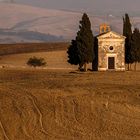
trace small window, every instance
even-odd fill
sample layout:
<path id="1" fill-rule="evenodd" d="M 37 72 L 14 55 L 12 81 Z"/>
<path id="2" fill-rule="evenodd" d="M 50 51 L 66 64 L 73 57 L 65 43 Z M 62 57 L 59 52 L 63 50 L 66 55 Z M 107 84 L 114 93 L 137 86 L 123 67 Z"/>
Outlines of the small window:
<path id="1" fill-rule="evenodd" d="M 110 46 L 109 49 L 112 50 L 113 50 L 113 46 Z"/>

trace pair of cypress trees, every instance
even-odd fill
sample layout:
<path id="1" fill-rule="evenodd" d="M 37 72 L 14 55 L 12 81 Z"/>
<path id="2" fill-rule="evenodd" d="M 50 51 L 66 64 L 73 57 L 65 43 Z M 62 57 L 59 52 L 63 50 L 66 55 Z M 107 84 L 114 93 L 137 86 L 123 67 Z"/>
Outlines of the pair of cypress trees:
<path id="1" fill-rule="evenodd" d="M 76 40 L 72 40 L 67 52 L 68 54 L 68 61 L 70 64 L 79 65 L 79 69 L 82 70 L 83 65 L 84 67 L 84 71 L 87 71 L 87 63 L 92 62 L 95 56 L 94 51 L 94 38 L 91 28 L 91 24 L 88 16 L 85 12 L 82 17 L 82 20 L 80 21 L 79 30 L 77 33 L 77 35 L 75 39 Z"/>
<path id="2" fill-rule="evenodd" d="M 131 68 L 131 64 L 134 63 L 135 63 L 135 65 L 134 69 L 136 70 L 136 65 L 139 61 L 140 63 L 140 32 L 138 28 L 135 28 L 132 34 L 132 27 L 128 13 L 127 15 L 126 13 L 124 18 L 123 16 L 123 35 L 126 36 L 125 45 L 125 61 L 128 66 L 128 68 L 126 69 L 130 70 Z"/>

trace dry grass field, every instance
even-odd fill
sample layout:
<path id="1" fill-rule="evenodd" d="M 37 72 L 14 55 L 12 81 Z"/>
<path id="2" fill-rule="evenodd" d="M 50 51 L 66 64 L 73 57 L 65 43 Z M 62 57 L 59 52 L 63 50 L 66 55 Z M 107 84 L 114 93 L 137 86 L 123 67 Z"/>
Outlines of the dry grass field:
<path id="1" fill-rule="evenodd" d="M 27 64 L 26 64 L 29 58 L 34 56 L 39 57 L 43 57 L 47 63 L 47 66 L 43 68 L 48 69 L 69 69 L 76 68 L 76 70 L 78 66 L 73 66 L 68 63 L 67 62 L 67 58 L 68 60 L 66 50 L 61 50 L 63 51 L 59 50 L 61 51 L 55 51 L 39 52 L 29 53 L 17 54 L 5 55 L 0 57 L 0 66 L 3 66 L 13 68 L 28 68 Z"/>
<path id="2" fill-rule="evenodd" d="M 0 136 L 0 140 L 140 140 L 140 71 L 113 72 L 90 72 L 84 73 L 76 71 L 77 66 L 72 66 L 67 63 L 67 56 L 66 49 L 68 44 L 60 45 L 62 44 L 50 44 L 39 46 L 34 45 L 32 46 L 22 44 L 18 45 L 7 45 L 7 48 L 1 45 L 0 51 L 1 49 L 0 64 Z M 47 61 L 47 66 L 42 68 L 37 69 L 31 68 L 26 65 L 27 60 L 32 56 L 43 57 Z M 140 70 L 140 65 L 138 65 L 138 70 Z M 58 47 L 55 51 L 56 45 L 58 45 Z M 16 48 L 16 51 L 13 49 Z"/>
<path id="3" fill-rule="evenodd" d="M 29 53 L 13 54 L 0 56 L 0 67 L 5 66 L 5 67 L 14 68 L 28 68 L 30 67 L 26 65 L 28 64 L 26 64 L 29 58 L 34 56 L 39 57 L 43 57 L 47 63 L 47 66 L 42 68 L 45 69 L 75 69 L 75 71 L 78 67 L 79 66 L 71 65 L 67 62 L 68 57 L 67 56 L 67 51 L 66 49 L 64 50 L 51 51 L 41 52 L 33 52 Z M 140 62 L 137 66 L 137 70 L 140 70 Z M 91 64 L 88 64 L 88 68 L 92 69 L 91 68 Z M 134 67 L 132 64 L 132 69 L 134 69 Z"/>
<path id="4" fill-rule="evenodd" d="M 140 72 L 92 72 L 82 73 L 71 70 L 65 70 L 21 69 L 12 69 L 6 68 L 0 70 L 0 140 L 140 140 Z"/>
<path id="5" fill-rule="evenodd" d="M 54 51 L 61 50 L 66 50 L 69 45 L 69 43 L 59 42 L 55 42 L 57 43 L 51 42 L 53 43 L 24 43 L 8 44 L 0 44 L 0 55 L 3 56 L 1 55 L 16 54 L 26 53 L 37 52 L 45 52 L 52 51 L 56 50 Z"/>

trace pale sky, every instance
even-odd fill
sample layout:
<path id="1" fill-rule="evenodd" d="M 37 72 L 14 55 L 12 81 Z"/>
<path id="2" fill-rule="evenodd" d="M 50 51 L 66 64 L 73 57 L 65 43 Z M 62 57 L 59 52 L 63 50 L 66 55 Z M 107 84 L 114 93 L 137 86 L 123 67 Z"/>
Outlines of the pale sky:
<path id="1" fill-rule="evenodd" d="M 18 1 L 26 3 L 29 3 L 33 5 L 44 6 L 48 7 L 61 8 L 89 8 L 93 9 L 92 8 L 96 9 L 100 8 L 109 9 L 119 9 L 123 10 L 127 9 L 128 10 L 134 8 L 139 9 L 140 5 L 140 0 L 15 0 L 15 1 L 19 2 Z"/>
<path id="2" fill-rule="evenodd" d="M 31 5 L 41 7 L 53 9 L 60 9 L 69 10 L 82 11 L 96 13 L 108 13 L 112 12 L 115 13 L 122 12 L 126 12 L 130 13 L 131 12 L 136 13 L 140 13 L 140 0 L 13 0 L 18 3 L 22 3 Z M 4 0 L 6 1 L 8 0 Z"/>

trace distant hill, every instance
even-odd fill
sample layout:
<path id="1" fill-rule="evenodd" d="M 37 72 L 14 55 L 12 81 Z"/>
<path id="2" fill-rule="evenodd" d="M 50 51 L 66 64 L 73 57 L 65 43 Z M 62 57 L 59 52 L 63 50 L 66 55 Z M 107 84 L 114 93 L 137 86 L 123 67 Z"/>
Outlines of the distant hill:
<path id="1" fill-rule="evenodd" d="M 0 17 L 0 43 L 27 42 L 36 42 L 57 41 L 62 41 L 70 39 L 76 33 L 78 25 L 79 20 L 81 16 L 81 14 L 72 12 L 68 12 L 55 10 L 52 10 L 41 8 L 17 4 L 4 3 L 0 3 L 0 10 L 1 8 Z"/>
<path id="2" fill-rule="evenodd" d="M 52 41 L 54 42 L 65 41 L 65 39 L 61 36 L 57 36 L 43 33 L 35 31 L 16 31 L 9 29 L 11 30 L 0 29 L 0 42 L 8 44 L 9 43 L 14 43 L 23 42 L 21 43 L 26 42 L 26 43 L 29 42 L 49 42 L 47 41 L 52 42 Z"/>
<path id="3" fill-rule="evenodd" d="M 10 43 L 31 42 L 40 42 L 61 41 L 68 41 L 75 37 L 79 24 L 79 20 L 80 20 L 83 13 L 73 12 L 75 11 L 55 10 L 40 8 L 20 4 L 12 3 L 14 4 L 0 2 L 0 43 Z M 108 16 L 96 16 L 89 14 L 90 19 L 92 24 L 92 28 L 94 32 L 94 34 L 98 34 L 100 24 L 107 21 L 111 26 L 113 30 L 114 30 L 120 33 L 122 32 L 122 17 L 115 16 L 111 14 L 108 14 Z M 132 20 L 136 27 L 140 25 L 140 17 L 136 17 L 132 18 Z"/>
<path id="4" fill-rule="evenodd" d="M 66 51 L 69 45 L 69 43 L 64 43 L 60 42 L 58 43 L 25 43 L 9 44 L 0 44 L 0 56 L 12 54 L 30 53 L 35 52 L 41 52 L 56 51 L 64 50 Z"/>

